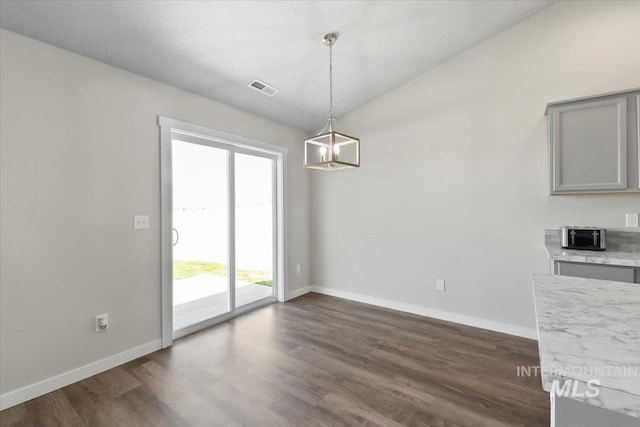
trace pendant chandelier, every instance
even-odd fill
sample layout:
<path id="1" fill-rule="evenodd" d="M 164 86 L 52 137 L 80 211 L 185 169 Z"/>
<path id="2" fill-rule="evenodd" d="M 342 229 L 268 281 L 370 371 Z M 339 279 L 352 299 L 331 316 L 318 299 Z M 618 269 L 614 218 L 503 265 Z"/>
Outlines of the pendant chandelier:
<path id="1" fill-rule="evenodd" d="M 356 168 L 360 166 L 360 140 L 342 133 L 336 132 L 333 128 L 335 121 L 333 110 L 333 83 L 332 48 L 337 40 L 337 34 L 333 33 L 329 33 L 323 37 L 323 43 L 329 47 L 329 110 L 327 123 L 317 136 L 305 140 L 304 149 L 304 167 L 312 169 L 316 169 L 324 171 L 334 171 L 352 168 Z"/>

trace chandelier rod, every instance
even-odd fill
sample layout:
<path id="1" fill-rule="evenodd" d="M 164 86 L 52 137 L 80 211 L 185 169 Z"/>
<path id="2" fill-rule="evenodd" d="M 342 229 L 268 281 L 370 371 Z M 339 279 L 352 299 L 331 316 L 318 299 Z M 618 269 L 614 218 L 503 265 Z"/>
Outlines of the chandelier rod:
<path id="1" fill-rule="evenodd" d="M 329 99 L 330 103 L 329 114 L 329 120 L 333 122 L 333 113 L 334 115 L 333 108 L 333 70 L 332 49 L 333 43 L 332 43 L 330 44 L 329 45 L 329 89 L 330 95 Z"/>
<path id="2" fill-rule="evenodd" d="M 324 44 L 329 47 L 329 107 L 327 123 L 329 128 L 329 131 L 333 131 L 333 123 L 335 122 L 333 106 L 333 61 L 332 48 L 337 40 L 337 34 L 333 33 L 329 33 L 324 36 L 323 41 Z"/>

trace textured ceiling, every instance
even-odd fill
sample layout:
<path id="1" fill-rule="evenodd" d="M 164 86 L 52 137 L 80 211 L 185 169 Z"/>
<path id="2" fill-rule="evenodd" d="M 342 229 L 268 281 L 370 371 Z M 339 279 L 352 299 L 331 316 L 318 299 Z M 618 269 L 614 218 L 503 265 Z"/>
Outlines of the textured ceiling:
<path id="1" fill-rule="evenodd" d="M 0 1 L 0 27 L 184 89 L 313 134 L 324 125 L 328 108 L 328 49 L 321 41 L 323 34 L 334 31 L 340 34 L 334 50 L 334 93 L 335 111 L 338 118 L 550 5 L 553 1 L 501 0 L 493 1 L 139 1 Z M 280 89 L 280 93 L 270 98 L 246 87 L 253 78 L 258 78 Z"/>

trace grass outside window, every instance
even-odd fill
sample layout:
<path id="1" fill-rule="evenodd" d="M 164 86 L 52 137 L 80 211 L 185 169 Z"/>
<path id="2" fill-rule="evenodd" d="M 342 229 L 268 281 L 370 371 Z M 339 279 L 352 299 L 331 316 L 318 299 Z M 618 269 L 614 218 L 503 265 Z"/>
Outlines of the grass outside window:
<path id="1" fill-rule="evenodd" d="M 173 265 L 173 280 L 178 280 L 196 276 L 202 274 L 213 274 L 219 276 L 226 276 L 228 273 L 228 266 L 214 262 L 185 260 L 174 260 Z M 240 269 L 236 269 L 237 279 L 245 282 L 270 287 L 272 286 L 271 272 L 267 271 Z"/>

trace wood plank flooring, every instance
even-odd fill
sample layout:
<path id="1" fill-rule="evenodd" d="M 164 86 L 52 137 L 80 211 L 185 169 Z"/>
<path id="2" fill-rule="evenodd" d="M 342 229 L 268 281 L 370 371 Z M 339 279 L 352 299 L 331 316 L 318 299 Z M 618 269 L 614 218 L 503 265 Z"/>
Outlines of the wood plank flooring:
<path id="1" fill-rule="evenodd" d="M 176 341 L 173 346 L 1 412 L 0 426 L 332 426 L 355 425 L 403 426 L 547 426 L 549 422 L 549 402 L 538 378 L 517 377 L 516 366 L 539 365 L 536 341 L 529 340 L 311 293 L 284 304 L 274 304 Z"/>

